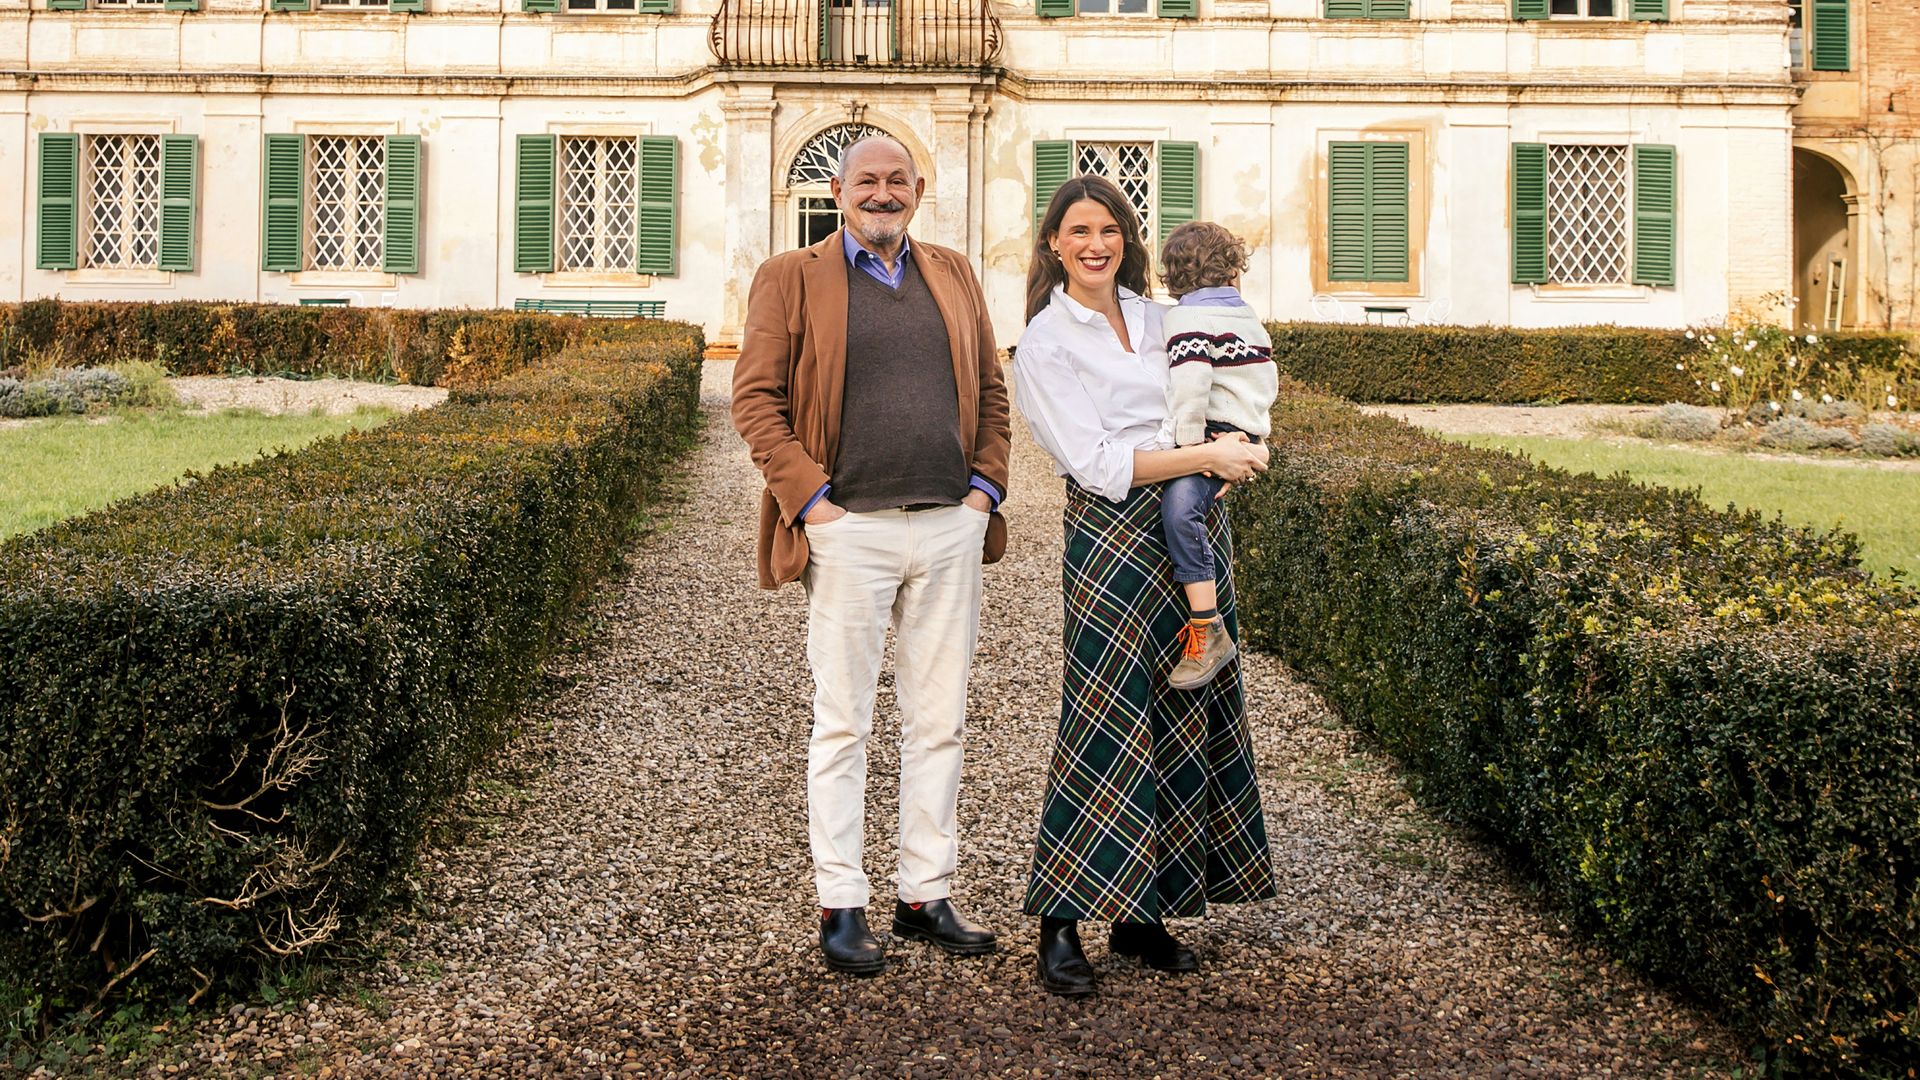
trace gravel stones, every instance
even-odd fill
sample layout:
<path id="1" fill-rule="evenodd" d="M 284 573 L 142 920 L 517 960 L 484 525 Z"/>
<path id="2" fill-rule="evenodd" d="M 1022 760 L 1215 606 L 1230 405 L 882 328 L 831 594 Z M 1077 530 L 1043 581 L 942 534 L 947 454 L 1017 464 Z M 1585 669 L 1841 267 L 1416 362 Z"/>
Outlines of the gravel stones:
<path id="1" fill-rule="evenodd" d="M 1068 1002 L 1040 992 L 1033 977 L 1035 924 L 1018 913 L 1058 708 L 1060 485 L 1025 431 L 1016 432 L 1009 558 L 990 568 L 960 801 L 961 858 L 955 902 L 1001 936 L 998 955 L 953 959 L 925 945 L 889 941 L 890 969 L 871 980 L 829 974 L 820 962 L 806 833 L 804 773 L 810 697 L 802 592 L 755 589 L 752 550 L 759 480 L 724 415 L 731 363 L 707 365 L 708 424 L 678 499 L 655 507 L 659 529 L 629 556 L 630 575 L 610 583 L 574 648 L 550 666 L 547 689 L 525 709 L 524 729 L 449 819 L 448 842 L 421 856 L 418 910 L 393 917 L 379 964 L 344 974 L 351 989 L 317 1000 L 248 1007 L 205 1020 L 154 1061 L 103 1066 L 153 1075 L 830 1077 L 835 1076 L 1609 1076 L 1720 1075 L 1739 1050 L 1724 1029 L 1571 938 L 1485 846 L 1464 838 L 1412 804 L 1389 762 L 1336 722 L 1313 692 L 1267 655 L 1246 657 L 1249 704 L 1282 897 L 1174 925 L 1205 965 L 1199 976 L 1163 976 L 1107 955 L 1103 926 L 1086 927 L 1087 950 L 1104 979 L 1098 997 Z M 897 721 L 889 675 L 882 678 L 870 763 L 867 860 L 876 930 L 888 926 L 896 827 Z"/>

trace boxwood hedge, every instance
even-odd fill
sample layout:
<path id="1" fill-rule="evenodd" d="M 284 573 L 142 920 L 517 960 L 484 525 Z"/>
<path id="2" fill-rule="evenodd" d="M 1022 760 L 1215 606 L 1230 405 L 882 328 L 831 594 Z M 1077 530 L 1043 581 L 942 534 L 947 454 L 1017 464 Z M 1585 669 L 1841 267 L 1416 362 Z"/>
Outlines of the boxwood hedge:
<path id="1" fill-rule="evenodd" d="M 472 310 L 417 310 L 254 304 L 77 302 L 43 299 L 0 307 L 0 369 L 36 362 L 58 366 L 102 366 L 128 360 L 154 360 L 176 375 L 238 373 L 390 379 L 415 385 L 478 386 L 547 356 L 584 331 L 593 320 L 564 316 L 530 317 L 509 312 Z"/>
<path id="2" fill-rule="evenodd" d="M 1710 403 L 1690 374 L 1704 347 L 1680 331 L 1613 327 L 1538 329 L 1454 326 L 1412 327 L 1344 324 L 1270 323 L 1276 361 L 1282 371 L 1323 392 L 1363 402 L 1477 402 Z M 1897 369 L 1908 346 L 1907 335 L 1862 332 L 1818 335 L 1818 345 L 1802 345 L 1799 350 L 1853 368 Z M 1902 397 L 1912 398 L 1919 387 L 1908 386 Z"/>
<path id="3" fill-rule="evenodd" d="M 1241 616 L 1251 642 L 1276 650 L 1405 763 L 1418 795 L 1510 844 L 1586 927 L 1639 967 L 1696 992 L 1766 1039 L 1786 1068 L 1907 1077 L 1920 1054 L 1920 593 L 1861 572 L 1854 539 L 1704 506 L 1695 495 L 1549 469 L 1510 455 L 1455 445 L 1292 385 L 1274 412 L 1272 472 L 1232 496 Z"/>
<path id="4" fill-rule="evenodd" d="M 302 953 L 370 910 L 403 874 L 430 818 L 510 726 L 514 709 L 596 579 L 616 563 L 641 501 L 695 428 L 701 333 L 685 325 L 627 323 L 588 330 L 556 357 L 383 427 L 215 472 L 0 545 L 0 984 L 36 988 L 49 1006 L 86 1004 L 107 989 L 176 995 L 255 969 L 258 958 Z"/>

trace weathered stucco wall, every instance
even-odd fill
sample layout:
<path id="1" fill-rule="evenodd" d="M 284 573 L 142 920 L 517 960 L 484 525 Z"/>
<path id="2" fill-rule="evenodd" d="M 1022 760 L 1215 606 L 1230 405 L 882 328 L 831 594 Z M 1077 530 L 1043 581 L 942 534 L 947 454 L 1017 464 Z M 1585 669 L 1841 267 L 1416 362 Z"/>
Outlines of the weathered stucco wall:
<path id="1" fill-rule="evenodd" d="M 915 233 L 977 258 L 1000 335 L 1010 342 L 1021 324 L 1026 260 L 1032 247 L 1032 143 L 1039 138 L 1190 140 L 1200 144 L 1201 213 L 1243 234 L 1255 250 L 1247 291 L 1276 318 L 1313 318 L 1315 294 L 1332 293 L 1352 312 L 1368 300 L 1405 304 L 1417 318 L 1443 302 L 1454 322 L 1675 325 L 1715 318 L 1741 302 L 1788 290 L 1792 281 L 1790 75 L 1785 68 L 1784 7 L 1766 0 L 1672 0 L 1673 23 L 1511 21 L 1505 0 L 1416 0 L 1409 22 L 1322 20 L 1319 0 L 1202 0 L 1200 20 L 1034 17 L 1030 3 L 992 3 L 1006 41 L 994 71 L 936 73 L 878 70 L 761 73 L 715 66 L 707 35 L 718 0 L 690 0 L 676 16 L 521 14 L 518 0 L 430 0 L 428 14 L 264 12 L 264 0 L 203 0 L 204 12 L 50 12 L 0 0 L 0 297 L 293 299 L 344 294 L 366 304 L 495 306 L 530 296 L 660 299 L 722 341 L 736 336 L 752 269 L 793 240 L 786 170 L 796 150 L 822 128 L 855 118 L 887 128 L 910 144 L 929 181 Z M 1510 144 L 1560 139 L 1677 146 L 1680 237 L 1676 287 L 1559 288 L 1510 285 L 1508 211 Z M 680 140 L 679 275 L 653 278 L 515 274 L 512 267 L 514 137 L 523 133 L 675 134 Z M 40 131 L 182 131 L 202 138 L 200 268 L 191 274 L 33 270 L 33 136 Z M 421 134 L 425 153 L 422 269 L 404 276 L 260 272 L 261 135 L 270 131 Z M 1412 280 L 1356 290 L 1327 282 L 1324 249 L 1326 147 L 1334 139 L 1407 140 L 1413 160 Z"/>

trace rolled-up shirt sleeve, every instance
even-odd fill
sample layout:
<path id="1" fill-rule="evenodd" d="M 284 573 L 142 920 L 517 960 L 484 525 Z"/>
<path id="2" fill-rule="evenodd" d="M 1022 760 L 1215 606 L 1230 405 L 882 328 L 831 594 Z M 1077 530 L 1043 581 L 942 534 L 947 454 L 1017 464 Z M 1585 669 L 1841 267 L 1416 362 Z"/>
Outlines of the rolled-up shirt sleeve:
<path id="1" fill-rule="evenodd" d="M 1132 487 L 1134 446 L 1118 439 L 1102 422 L 1099 409 L 1073 369 L 1067 355 L 1055 346 L 1023 344 L 1016 352 L 1014 363 L 1016 403 L 1038 444 L 1081 486 L 1112 501 L 1124 501 Z"/>

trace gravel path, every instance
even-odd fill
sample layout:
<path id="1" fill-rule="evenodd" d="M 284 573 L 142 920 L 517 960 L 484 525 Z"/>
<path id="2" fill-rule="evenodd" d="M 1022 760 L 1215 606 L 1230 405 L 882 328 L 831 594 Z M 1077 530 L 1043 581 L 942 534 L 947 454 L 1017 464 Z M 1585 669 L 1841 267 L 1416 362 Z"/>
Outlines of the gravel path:
<path id="1" fill-rule="evenodd" d="M 247 1008 L 204 1022 L 149 1073 L 363 1075 L 965 1076 L 1260 1077 L 1719 1076 L 1738 1048 L 1721 1027 L 1571 939 L 1482 846 L 1461 838 L 1412 805 L 1387 761 L 1340 727 L 1315 695 L 1269 657 L 1249 657 L 1250 709 L 1283 896 L 1175 927 L 1203 956 L 1202 975 L 1163 977 L 1107 956 L 1103 934 L 1089 927 L 1088 951 L 1105 978 L 1100 996 L 1076 1003 L 1049 998 L 1033 982 L 1034 924 L 1018 913 L 1058 700 L 1060 486 L 1024 432 L 1016 433 L 1012 553 L 987 573 L 988 609 L 976 673 L 961 808 L 960 904 L 1002 935 L 999 955 L 966 961 L 895 942 L 889 971 L 871 980 L 828 974 L 818 961 L 803 802 L 809 703 L 801 591 L 754 589 L 750 541 L 758 480 L 724 416 L 730 362 L 708 366 L 706 438 L 690 462 L 689 494 L 666 511 L 665 527 L 631 556 L 632 576 L 608 587 L 580 647 L 555 664 L 549 693 L 526 711 L 527 734 L 501 756 L 453 825 L 460 836 L 423 856 L 418 911 L 396 920 L 383 958 L 339 995 L 291 1005 Z M 887 925 L 898 762 L 890 685 L 883 683 L 871 771 L 868 868 L 876 884 L 875 926 Z"/>
<path id="2" fill-rule="evenodd" d="M 318 411 L 336 415 L 351 413 L 361 406 L 376 406 L 406 411 L 438 405 L 449 393 L 444 388 L 326 378 L 306 380 L 256 376 L 186 376 L 169 379 L 184 406 L 210 411 L 241 408 L 273 414 Z"/>

